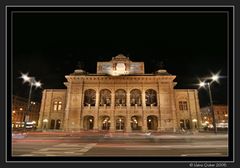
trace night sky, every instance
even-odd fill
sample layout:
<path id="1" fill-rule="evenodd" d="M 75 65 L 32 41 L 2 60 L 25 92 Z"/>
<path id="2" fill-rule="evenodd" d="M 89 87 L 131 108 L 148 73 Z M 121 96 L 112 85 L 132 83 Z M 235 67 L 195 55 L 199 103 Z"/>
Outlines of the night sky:
<path id="1" fill-rule="evenodd" d="M 176 88 L 181 88 L 198 89 L 198 78 L 202 78 L 211 75 L 211 72 L 216 73 L 221 69 L 221 75 L 226 77 L 220 79 L 220 83 L 212 85 L 213 100 L 215 104 L 227 104 L 227 19 L 226 14 L 222 13 L 153 13 L 149 14 L 131 13 L 15 13 L 13 16 L 13 56 L 12 60 L 13 64 L 13 94 L 19 96 L 28 97 L 29 87 L 27 83 L 23 84 L 19 76 L 23 73 L 29 72 L 29 76 L 33 76 L 44 84 L 42 89 L 34 90 L 32 95 L 34 100 L 41 101 L 41 92 L 43 89 L 64 88 L 65 76 L 73 72 L 77 68 L 78 62 L 84 63 L 85 71 L 92 73 L 96 73 L 96 65 L 97 61 L 110 61 L 111 58 L 121 53 L 127 56 L 133 61 L 145 61 L 145 73 L 151 73 L 157 70 L 159 62 L 163 61 L 165 67 L 169 73 L 178 76 L 174 81 L 178 82 Z M 209 101 L 207 91 L 203 89 L 199 89 L 200 106 L 208 105 Z"/>

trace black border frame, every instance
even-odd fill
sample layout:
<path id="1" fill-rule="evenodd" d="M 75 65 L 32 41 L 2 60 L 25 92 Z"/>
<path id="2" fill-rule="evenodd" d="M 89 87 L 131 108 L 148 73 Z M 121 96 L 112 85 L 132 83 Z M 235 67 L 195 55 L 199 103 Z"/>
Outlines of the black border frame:
<path id="1" fill-rule="evenodd" d="M 229 55 L 234 55 L 235 51 L 230 49 L 233 48 L 234 44 L 233 41 L 235 40 L 234 33 L 235 32 L 230 32 L 229 35 L 229 44 L 230 48 L 229 51 Z M 235 105 L 234 107 L 233 101 L 234 101 L 232 96 L 229 96 L 229 110 L 234 110 Z M 7 83 L 5 83 L 6 85 L 10 82 L 11 84 L 11 78 L 10 80 L 9 73 L 12 72 L 8 70 L 11 68 L 9 68 L 10 66 L 8 66 L 7 72 Z M 229 136 L 229 148 L 231 148 L 233 150 L 233 145 L 231 142 L 233 142 L 233 137 L 231 136 Z M 11 95 L 9 95 L 9 90 L 8 90 L 7 98 L 8 108 L 9 106 L 9 102 L 11 108 L 11 103 L 9 100 L 11 97 Z M 207 157 L 205 161 L 230 161 L 228 160 L 223 159 L 219 160 L 212 160 L 208 158 Z M 231 16 L 235 15 L 234 14 L 233 6 L 231 7 L 220 7 L 223 9 L 232 8 L 231 13 L 232 14 Z M 232 73 L 231 74 L 231 70 L 229 73 L 229 77 L 230 79 L 234 79 L 234 69 Z M 235 25 L 231 24 L 230 25 L 229 29 L 234 31 Z M 9 135 L 11 138 L 11 135 L 9 131 L 9 123 L 8 125 L 8 129 L 6 134 L 8 135 L 7 137 L 9 138 Z M 232 132 L 233 130 L 233 126 L 229 127 L 229 132 Z M 229 82 L 230 87 L 231 86 L 233 86 L 233 83 L 230 82 L 236 82 L 231 80 Z M 229 155 L 228 159 L 233 160 L 233 155 Z M 7 46 L 8 46 L 7 50 L 9 51 L 9 45 L 12 42 L 8 41 Z M 229 93 L 233 93 L 233 88 L 229 88 Z M 235 60 L 231 57 L 229 61 L 234 63 Z M 234 19 L 234 17 L 230 17 L 231 18 L 230 23 L 233 23 Z M 10 22 L 6 21 L 7 25 L 6 26 L 6 30 L 8 26 L 9 27 Z M 196 7 L 194 11 L 198 9 L 202 9 L 202 7 Z M 9 64 L 9 60 L 5 61 L 3 61 L 3 63 L 7 63 Z M 8 154 L 6 160 L 10 161 L 10 159 Z M 229 118 L 234 117 L 229 114 Z M 10 37 L 9 36 L 9 30 L 8 33 L 6 36 Z M 9 114 L 7 117 L 7 118 L 9 122 Z M 213 8 L 215 7 L 208 7 L 208 9 Z M 233 154 L 235 152 L 233 151 L 232 152 L 229 153 Z M 202 161 L 200 160 L 193 160 L 196 161 Z M 9 14 L 7 9 L 7 15 Z M 183 158 L 180 158 L 180 160 L 183 160 Z M 173 159 L 168 160 L 171 162 L 172 160 Z M 118 8 L 120 7 L 116 7 L 116 9 Z M 234 149 L 238 149 L 237 147 Z M 90 160 L 88 161 L 92 161 L 94 160 Z M 9 59 L 9 57 L 6 58 Z M 230 106 L 231 103 L 232 106 Z M 10 140 L 8 139 L 6 139 L 6 140 Z M 236 59 L 237 61 L 237 56 Z M 237 30 L 236 28 L 235 30 Z M 2 67 L 4 67 L 3 65 Z M 9 89 L 9 87 L 7 88 Z M 9 150 L 8 153 L 9 154 Z M 39 161 L 41 161 L 40 159 Z M 184 161 L 186 161 L 185 159 Z M 49 7 L 48 8 L 49 10 Z M 11 50 L 10 51 L 11 53 Z M 9 55 L 9 52 L 8 53 Z M 8 109 L 9 111 L 9 108 Z M 11 126 L 10 127 L 11 129 Z M 8 146 L 9 148 L 9 145 Z"/>

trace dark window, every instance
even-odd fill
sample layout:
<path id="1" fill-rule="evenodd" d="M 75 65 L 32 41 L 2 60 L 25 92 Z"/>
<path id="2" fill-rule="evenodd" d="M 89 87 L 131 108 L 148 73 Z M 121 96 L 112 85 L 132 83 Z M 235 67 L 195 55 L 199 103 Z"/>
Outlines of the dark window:
<path id="1" fill-rule="evenodd" d="M 111 104 L 111 94 L 110 90 L 106 89 L 102 90 L 100 92 L 100 106 L 104 106 L 104 103 L 106 106 L 110 106 Z"/>
<path id="2" fill-rule="evenodd" d="M 139 106 L 141 106 L 141 91 L 137 89 L 135 89 L 131 91 L 130 94 L 130 100 L 131 106 L 135 106 L 137 104 Z"/>
<path id="3" fill-rule="evenodd" d="M 183 111 L 184 110 L 188 110 L 187 101 L 179 101 L 179 110 Z"/>
<path id="4" fill-rule="evenodd" d="M 126 106 L 126 94 L 125 90 L 121 89 L 120 89 L 116 91 L 115 94 L 115 106 L 121 106 L 119 105 Z"/>
<path id="5" fill-rule="evenodd" d="M 84 106 L 90 106 L 88 105 L 95 106 L 96 95 L 96 91 L 92 89 L 89 89 L 85 91 L 84 98 Z"/>
<path id="6" fill-rule="evenodd" d="M 149 89 L 145 92 L 146 106 L 152 106 L 150 105 L 157 106 L 157 95 L 156 91 L 152 89 Z"/>

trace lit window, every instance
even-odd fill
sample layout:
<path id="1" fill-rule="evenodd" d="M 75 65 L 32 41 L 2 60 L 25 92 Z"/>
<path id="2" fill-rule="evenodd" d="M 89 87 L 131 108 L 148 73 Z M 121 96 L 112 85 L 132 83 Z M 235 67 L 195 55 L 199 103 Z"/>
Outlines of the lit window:
<path id="1" fill-rule="evenodd" d="M 57 106 L 58 102 L 54 102 L 54 111 L 57 111 L 57 108 L 58 104 Z"/>
<path id="2" fill-rule="evenodd" d="M 62 108 L 62 103 L 61 105 L 59 101 L 58 108 L 58 110 L 61 110 Z"/>
<path id="3" fill-rule="evenodd" d="M 56 111 L 60 111 L 62 107 L 62 102 L 60 101 L 55 101 L 53 107 L 55 112 Z"/>

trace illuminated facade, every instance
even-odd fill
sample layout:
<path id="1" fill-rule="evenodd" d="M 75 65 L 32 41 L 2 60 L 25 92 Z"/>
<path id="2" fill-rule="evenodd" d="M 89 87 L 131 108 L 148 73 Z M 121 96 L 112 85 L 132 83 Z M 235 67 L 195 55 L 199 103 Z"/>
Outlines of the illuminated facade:
<path id="1" fill-rule="evenodd" d="M 117 131 L 132 132 L 146 132 L 150 131 L 163 132 L 174 132 L 180 130 L 181 128 L 193 130 L 197 130 L 201 124 L 201 120 L 197 90 L 189 89 L 174 89 L 176 82 L 174 82 L 175 76 L 162 69 L 153 74 L 145 74 L 144 69 L 144 62 L 133 62 L 127 57 L 120 54 L 108 62 L 97 62 L 97 74 L 90 74 L 81 69 L 75 70 L 72 74 L 65 76 L 68 81 L 64 83 L 67 89 L 47 89 L 43 91 L 39 122 L 39 128 L 44 129 L 58 129 L 68 131 L 79 131 L 86 130 L 119 132 Z"/>
<path id="2" fill-rule="evenodd" d="M 12 115 L 12 127 L 15 128 L 23 127 L 23 123 L 22 123 L 24 120 L 24 113 L 27 109 L 28 103 L 28 99 L 21 97 L 13 95 Z M 37 124 L 37 122 L 39 118 L 40 104 L 37 102 L 30 101 L 30 111 L 28 117 L 29 115 L 29 121 L 33 122 Z"/>
<path id="3" fill-rule="evenodd" d="M 213 109 L 215 117 L 215 122 L 216 120 L 217 127 L 228 127 L 228 106 L 226 105 L 213 105 Z M 213 124 L 212 117 L 211 109 L 210 106 L 208 106 L 200 109 L 201 111 L 202 124 L 205 126 L 208 126 Z"/>

